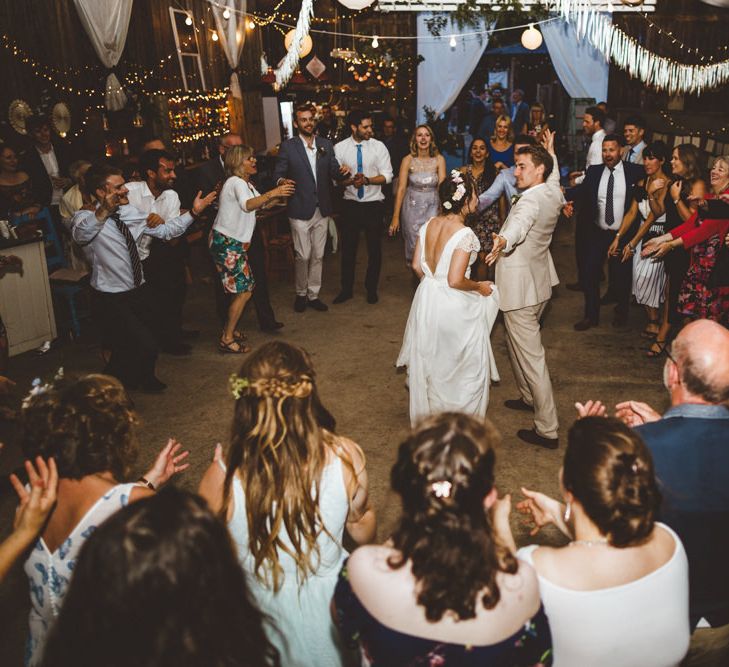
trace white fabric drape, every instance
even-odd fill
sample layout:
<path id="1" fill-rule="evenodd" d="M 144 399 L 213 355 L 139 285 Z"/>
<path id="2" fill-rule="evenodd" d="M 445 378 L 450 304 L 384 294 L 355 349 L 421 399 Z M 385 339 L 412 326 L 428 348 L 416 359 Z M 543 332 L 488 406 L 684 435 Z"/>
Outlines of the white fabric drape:
<path id="1" fill-rule="evenodd" d="M 573 98 L 594 98 L 596 102 L 606 101 L 608 92 L 609 61 L 587 41 L 579 39 L 572 24 L 563 20 L 555 20 L 539 25 L 554 68 L 567 93 Z"/>
<path id="2" fill-rule="evenodd" d="M 232 70 L 237 69 L 245 40 L 246 0 L 209 0 L 214 18 L 219 41 L 225 53 L 228 63 Z M 232 72 L 230 82 L 230 89 L 233 96 L 240 99 L 242 96 L 238 77 L 236 73 Z M 230 15 L 227 20 L 222 14 L 227 7 Z"/>
<path id="3" fill-rule="evenodd" d="M 74 0 L 78 14 L 99 58 L 107 68 L 112 68 L 118 63 L 124 48 L 127 36 L 133 0 Z M 106 108 L 113 111 L 121 110 L 126 105 L 127 97 L 115 73 L 110 73 L 106 79 L 105 98 Z"/>
<path id="4" fill-rule="evenodd" d="M 419 12 L 417 18 L 418 52 L 425 59 L 417 67 L 417 112 L 418 124 L 426 120 L 424 106 L 432 108 L 438 116 L 450 107 L 472 74 L 488 44 L 489 38 L 488 34 L 458 38 L 455 49 L 449 46 L 451 27 L 453 33 L 459 33 L 457 26 L 448 24 L 441 32 L 441 37 L 435 40 L 429 31 L 425 21 L 433 15 L 428 12 Z"/>

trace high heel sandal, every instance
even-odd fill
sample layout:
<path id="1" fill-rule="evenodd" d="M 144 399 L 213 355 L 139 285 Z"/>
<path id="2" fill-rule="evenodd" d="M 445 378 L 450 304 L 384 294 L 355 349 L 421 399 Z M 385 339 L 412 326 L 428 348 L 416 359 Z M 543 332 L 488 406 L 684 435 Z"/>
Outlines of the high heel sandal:
<path id="1" fill-rule="evenodd" d="M 659 320 L 657 319 L 655 320 L 649 320 L 649 321 L 646 327 L 641 333 L 641 337 L 648 339 L 654 339 L 658 335 L 659 331 Z M 650 330 L 650 327 L 656 327 L 655 331 Z"/>
<path id="2" fill-rule="evenodd" d="M 236 354 L 241 354 L 250 352 L 251 348 L 235 338 L 227 343 L 221 338 L 219 342 L 218 349 L 221 353 Z"/>
<path id="3" fill-rule="evenodd" d="M 646 354 L 647 357 L 652 358 L 657 358 L 663 355 L 666 350 L 667 346 L 667 340 L 660 340 L 656 339 L 651 346 Z"/>

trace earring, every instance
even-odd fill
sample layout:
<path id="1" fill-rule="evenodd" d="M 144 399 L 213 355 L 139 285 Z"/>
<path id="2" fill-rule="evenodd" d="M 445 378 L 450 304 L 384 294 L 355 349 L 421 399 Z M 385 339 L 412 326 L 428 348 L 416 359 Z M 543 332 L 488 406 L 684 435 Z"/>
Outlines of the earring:
<path id="1" fill-rule="evenodd" d="M 564 514 L 564 522 L 568 524 L 571 514 L 571 502 L 567 500 L 566 507 Z"/>

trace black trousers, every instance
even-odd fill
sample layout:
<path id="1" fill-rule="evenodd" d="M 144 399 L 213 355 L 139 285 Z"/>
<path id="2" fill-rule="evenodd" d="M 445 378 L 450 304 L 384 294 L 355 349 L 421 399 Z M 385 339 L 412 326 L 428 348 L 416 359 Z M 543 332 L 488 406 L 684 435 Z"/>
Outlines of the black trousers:
<path id="1" fill-rule="evenodd" d="M 270 298 L 265 267 L 265 250 L 261 233 L 256 224 L 248 250 L 248 262 L 256 284 L 251 299 L 256 312 L 259 328 L 264 329 L 271 329 L 276 321 Z M 226 322 L 230 297 L 223 287 L 211 256 L 210 263 L 213 276 L 213 285 L 215 292 L 216 310 L 222 324 Z"/>
<path id="2" fill-rule="evenodd" d="M 184 238 L 164 242 L 155 238 L 152 244 L 149 256 L 143 262 L 144 274 L 151 304 L 155 317 L 154 330 L 161 348 L 181 342 L 181 337 L 184 302 L 187 290 L 186 281 L 186 264 L 189 248 Z"/>
<path id="3" fill-rule="evenodd" d="M 587 256 L 587 246 L 589 242 L 589 233 L 593 223 L 580 222 L 578 218 L 575 229 L 575 250 L 577 274 L 577 282 L 584 288 L 585 261 Z"/>
<path id="4" fill-rule="evenodd" d="M 584 251 L 583 278 L 583 286 L 585 298 L 585 307 L 584 316 L 594 324 L 599 324 L 600 298 L 600 279 L 603 265 L 609 248 L 615 237 L 615 231 L 604 230 L 594 225 L 591 229 L 587 230 Z M 623 243 L 619 248 L 618 257 L 611 257 L 608 262 L 609 281 L 613 290 L 613 294 L 617 300 L 616 313 L 621 316 L 627 316 L 630 302 L 632 282 L 632 261 L 621 262 Z"/>
<path id="5" fill-rule="evenodd" d="M 672 333 L 672 337 L 676 335 L 685 317 L 678 312 L 678 298 L 683 281 L 690 265 L 690 255 L 684 248 L 680 247 L 668 253 L 664 260 L 664 264 L 668 277 L 668 320 L 675 329 Z"/>
<path id="6" fill-rule="evenodd" d="M 102 340 L 111 348 L 111 357 L 103 372 L 117 378 L 127 387 L 135 387 L 155 379 L 155 366 L 158 350 L 153 328 L 154 322 L 153 309 L 150 304 L 147 286 L 143 286 L 126 292 L 110 293 L 91 290 L 93 315 L 100 325 Z"/>
<path id="7" fill-rule="evenodd" d="M 382 255 L 381 241 L 383 230 L 383 217 L 384 207 L 382 201 L 370 202 L 359 202 L 346 199 L 342 202 L 341 241 L 341 292 L 349 294 L 353 293 L 356 257 L 360 233 L 364 231 L 367 247 L 368 258 L 365 279 L 365 287 L 368 293 L 376 293 L 381 269 Z"/>

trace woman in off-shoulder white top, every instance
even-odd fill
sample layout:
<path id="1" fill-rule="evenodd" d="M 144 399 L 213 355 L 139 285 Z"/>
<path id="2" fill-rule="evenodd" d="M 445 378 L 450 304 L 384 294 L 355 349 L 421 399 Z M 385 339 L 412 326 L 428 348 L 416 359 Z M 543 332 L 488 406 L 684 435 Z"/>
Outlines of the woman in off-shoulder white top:
<path id="1" fill-rule="evenodd" d="M 650 451 L 634 431 L 613 418 L 589 417 L 576 421 L 569 433 L 561 479 L 565 505 L 533 490 L 523 489 L 526 499 L 517 506 L 532 517 L 536 526 L 532 533 L 552 522 L 573 541 L 560 548 L 532 545 L 518 550 L 518 556 L 537 570 L 541 597 L 551 629 L 555 667 L 667 667 L 679 665 L 688 649 L 690 637 L 688 602 L 688 562 L 680 538 L 667 526 L 653 521 L 660 500 Z"/>

